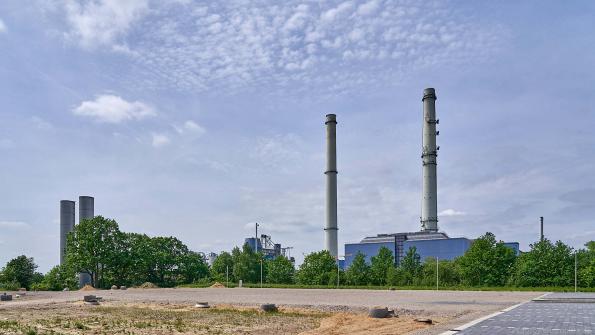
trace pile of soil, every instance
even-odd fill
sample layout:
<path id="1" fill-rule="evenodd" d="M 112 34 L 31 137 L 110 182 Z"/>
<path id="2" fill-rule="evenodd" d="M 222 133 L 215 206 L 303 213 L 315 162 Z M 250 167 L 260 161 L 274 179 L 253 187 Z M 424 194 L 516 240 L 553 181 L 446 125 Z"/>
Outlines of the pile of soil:
<path id="1" fill-rule="evenodd" d="M 96 289 L 92 286 L 88 284 L 85 285 L 85 286 L 78 290 L 81 291 L 95 291 Z"/>
<path id="2" fill-rule="evenodd" d="M 209 287 L 211 288 L 226 288 L 226 286 L 218 282 L 215 282 L 214 284 Z"/>
<path id="3" fill-rule="evenodd" d="M 388 318 L 380 319 L 370 318 L 366 315 L 361 314 L 339 313 L 321 320 L 320 328 L 300 333 L 300 335 L 333 335 L 344 334 L 359 335 L 376 334 L 380 335 L 407 334 L 415 330 L 424 329 L 430 325 L 414 321 L 412 317 L 408 316 L 401 316 L 397 318 Z"/>
<path id="4" fill-rule="evenodd" d="M 138 287 L 140 288 L 147 289 L 155 288 L 158 288 L 158 286 L 150 282 L 146 282 L 142 284 Z"/>

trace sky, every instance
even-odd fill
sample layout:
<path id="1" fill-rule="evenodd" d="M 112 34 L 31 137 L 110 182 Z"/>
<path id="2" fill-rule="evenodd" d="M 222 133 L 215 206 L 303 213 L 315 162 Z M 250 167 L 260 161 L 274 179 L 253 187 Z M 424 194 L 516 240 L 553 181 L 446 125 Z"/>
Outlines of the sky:
<path id="1" fill-rule="evenodd" d="M 439 228 L 452 236 L 478 237 L 488 231 L 505 241 L 519 241 L 523 251 L 539 238 L 539 216 L 545 216 L 545 236 L 577 248 L 595 237 L 595 88 L 595 22 L 593 1 L 422 1 L 380 0 L 315 1 L 233 0 L 224 1 L 88 0 L 5 0 L 0 3 L 0 265 L 21 254 L 33 257 L 43 273 L 59 262 L 59 201 L 85 195 L 95 196 L 95 214 L 116 219 L 123 231 L 178 237 L 194 251 L 211 252 L 229 250 L 254 234 L 254 222 L 277 243 L 293 247 L 291 253 L 300 263 L 303 255 L 324 248 L 325 114 L 337 113 L 339 247 L 369 235 L 420 230 L 422 93 L 427 86 L 436 88 L 439 125 L 438 190 Z"/>

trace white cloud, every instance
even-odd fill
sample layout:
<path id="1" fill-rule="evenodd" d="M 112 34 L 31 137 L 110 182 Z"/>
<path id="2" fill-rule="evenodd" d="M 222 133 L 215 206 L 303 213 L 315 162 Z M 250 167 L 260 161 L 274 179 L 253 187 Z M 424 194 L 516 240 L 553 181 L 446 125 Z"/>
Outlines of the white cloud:
<path id="1" fill-rule="evenodd" d="M 1 18 L 0 21 L 0 33 L 3 33 L 7 31 L 6 25 L 5 24 Z"/>
<path id="2" fill-rule="evenodd" d="M 192 120 L 187 120 L 181 125 L 172 125 L 172 126 L 176 131 L 178 134 L 182 135 L 187 134 L 191 134 L 197 136 L 202 136 L 206 131 L 206 129 L 196 122 Z"/>
<path id="3" fill-rule="evenodd" d="M 64 6 L 66 10 L 67 20 L 71 27 L 68 37 L 76 39 L 83 48 L 93 48 L 105 45 L 110 45 L 127 32 L 132 24 L 146 13 L 148 9 L 148 0 L 93 0 L 82 3 L 74 0 L 65 0 Z"/>
<path id="4" fill-rule="evenodd" d="M 454 210 L 455 209 L 447 209 L 442 211 L 437 215 L 442 216 L 448 217 L 455 216 L 463 216 L 467 214 L 466 212 Z"/>
<path id="5" fill-rule="evenodd" d="M 258 138 L 250 154 L 252 158 L 258 161 L 260 165 L 273 169 L 283 173 L 289 173 L 299 166 L 300 159 L 302 156 L 301 149 L 303 142 L 299 136 L 289 133 L 291 134 L 277 135 L 272 137 Z"/>
<path id="6" fill-rule="evenodd" d="M 206 131 L 204 128 L 194 121 L 190 120 L 187 120 L 184 124 L 184 129 L 190 132 L 200 135 L 204 134 Z"/>
<path id="7" fill-rule="evenodd" d="M 378 10 L 379 6 L 379 1 L 377 0 L 373 0 L 366 3 L 362 4 L 358 7 L 357 13 L 361 15 L 370 15 L 374 13 Z"/>
<path id="8" fill-rule="evenodd" d="M 26 222 L 18 221 L 0 221 L 0 229 L 16 229 L 29 228 L 30 226 Z"/>
<path id="9" fill-rule="evenodd" d="M 374 90 L 381 85 L 398 84 L 413 71 L 435 66 L 481 62 L 492 57 L 506 35 L 499 26 L 483 26 L 480 21 L 461 12 L 441 1 L 426 3 L 370 0 L 366 1 L 324 2 L 313 2 L 305 4 L 297 0 L 279 2 L 259 1 L 225 1 L 213 3 L 188 11 L 180 12 L 180 6 L 165 2 L 151 2 L 151 10 L 147 10 L 147 1 L 130 1 L 124 14 L 108 15 L 124 1 L 105 0 L 98 4 L 97 0 L 84 6 L 71 4 L 67 12 L 73 31 L 69 34 L 78 37 L 83 45 L 109 44 L 111 51 L 130 57 L 136 64 L 131 72 L 122 78 L 129 86 L 139 89 L 172 88 L 196 92 L 219 91 L 224 86 L 226 94 L 253 88 L 286 95 L 292 86 L 291 94 L 298 94 L 311 89 L 324 94 L 339 94 L 357 90 Z"/>
<path id="10" fill-rule="evenodd" d="M 153 147 L 157 148 L 162 147 L 168 145 L 171 141 L 169 137 L 167 135 L 163 134 L 154 134 L 156 133 L 152 134 L 152 143 Z"/>
<path id="11" fill-rule="evenodd" d="M 72 111 L 76 115 L 94 118 L 97 122 L 114 123 L 119 123 L 131 120 L 137 120 L 156 115 L 156 113 L 152 107 L 140 101 L 129 102 L 118 96 L 112 95 L 98 95 L 95 100 L 84 101 Z"/>

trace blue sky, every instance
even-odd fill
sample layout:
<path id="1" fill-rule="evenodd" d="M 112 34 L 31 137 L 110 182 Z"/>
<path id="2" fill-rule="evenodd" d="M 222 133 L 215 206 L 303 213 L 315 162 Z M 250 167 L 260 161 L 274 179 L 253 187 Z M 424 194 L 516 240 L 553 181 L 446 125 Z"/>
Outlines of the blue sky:
<path id="1" fill-rule="evenodd" d="M 122 230 L 177 237 L 199 252 L 228 250 L 253 233 L 254 221 L 278 243 L 292 246 L 296 258 L 323 247 L 325 113 L 338 114 L 339 243 L 356 241 L 371 234 L 418 230 L 421 192 L 421 95 L 424 87 L 436 87 L 441 147 L 438 168 L 440 228 L 453 236 L 476 237 L 489 230 L 505 241 L 520 241 L 522 250 L 539 237 L 538 216 L 546 216 L 546 236 L 578 247 L 595 238 L 595 134 L 594 87 L 595 77 L 594 2 L 508 1 L 482 3 L 473 1 L 231 1 L 74 0 L 36 1 L 1 1 L 0 7 L 0 264 L 22 253 L 34 257 L 44 272 L 59 261 L 59 200 L 86 195 L 96 196 L 96 213 L 118 220 Z"/>

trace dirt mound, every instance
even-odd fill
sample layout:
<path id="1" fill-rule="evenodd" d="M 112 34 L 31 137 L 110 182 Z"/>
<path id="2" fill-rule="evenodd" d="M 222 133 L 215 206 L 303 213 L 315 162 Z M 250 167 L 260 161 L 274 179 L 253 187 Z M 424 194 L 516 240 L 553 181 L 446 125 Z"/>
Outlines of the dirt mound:
<path id="1" fill-rule="evenodd" d="M 429 327 L 429 325 L 416 322 L 410 317 L 403 317 L 383 319 L 376 319 L 360 314 L 339 313 L 321 320 L 320 328 L 300 333 L 300 335 L 327 335 L 350 334 L 354 335 L 375 334 L 383 335 L 394 334 L 405 334 L 417 330 Z"/>
<path id="2" fill-rule="evenodd" d="M 81 291 L 95 291 L 96 289 L 92 286 L 88 284 L 85 285 L 85 286 L 78 290 Z"/>
<path id="3" fill-rule="evenodd" d="M 146 282 L 142 284 L 138 287 L 140 288 L 147 289 L 155 288 L 158 288 L 158 286 L 150 282 Z"/>
<path id="4" fill-rule="evenodd" d="M 226 286 L 218 282 L 215 282 L 214 284 L 209 287 L 211 288 L 226 288 Z"/>

